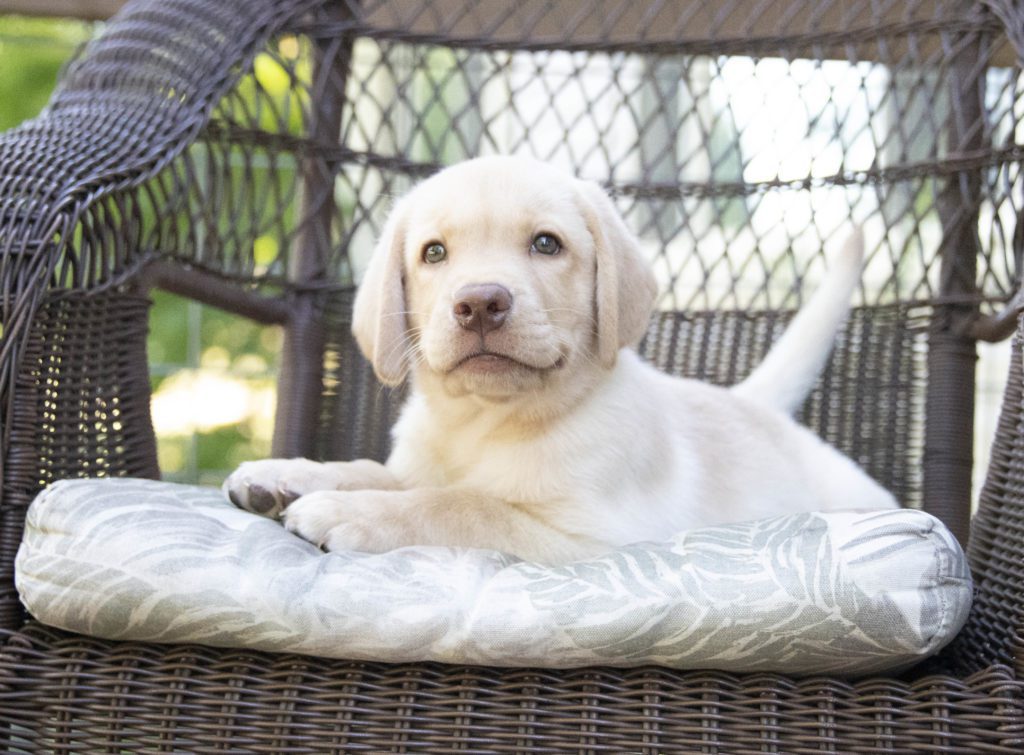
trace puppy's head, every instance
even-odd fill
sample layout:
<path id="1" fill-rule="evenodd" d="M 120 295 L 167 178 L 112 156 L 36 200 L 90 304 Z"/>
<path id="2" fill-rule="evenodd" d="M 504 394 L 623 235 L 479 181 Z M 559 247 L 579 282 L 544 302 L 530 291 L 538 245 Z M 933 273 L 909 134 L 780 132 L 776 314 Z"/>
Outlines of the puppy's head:
<path id="1" fill-rule="evenodd" d="M 653 277 L 641 257 L 637 240 L 628 230 L 609 199 L 597 185 L 572 178 L 541 162 L 511 157 L 487 157 L 458 164 L 429 178 L 398 202 L 388 220 L 356 298 L 352 331 L 383 383 L 399 384 L 411 368 L 437 378 L 450 395 L 472 394 L 488 398 L 503 398 L 535 391 L 583 370 L 610 369 L 620 348 L 635 344 L 645 330 L 656 290 Z"/>

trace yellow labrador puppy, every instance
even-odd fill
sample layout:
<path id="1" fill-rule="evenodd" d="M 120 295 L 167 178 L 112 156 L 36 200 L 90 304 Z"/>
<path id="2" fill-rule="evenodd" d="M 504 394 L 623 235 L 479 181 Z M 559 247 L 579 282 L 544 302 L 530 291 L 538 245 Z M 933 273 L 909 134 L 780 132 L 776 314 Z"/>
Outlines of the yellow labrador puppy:
<path id="1" fill-rule="evenodd" d="M 321 464 L 303 459 L 244 463 L 224 484 L 235 504 L 268 515 L 282 514 L 286 528 L 330 550 L 382 551 L 416 543 L 491 548 L 548 564 L 586 558 L 622 544 L 665 537 L 688 528 L 796 511 L 895 506 L 893 498 L 846 458 L 791 419 L 826 360 L 860 274 L 863 241 L 856 235 L 832 264 L 832 273 L 759 367 L 747 380 L 730 390 L 664 375 L 642 361 L 632 349 L 645 331 L 655 296 L 655 283 L 640 254 L 638 243 L 600 188 L 533 160 L 492 156 L 457 164 L 421 183 L 395 205 L 355 300 L 353 332 L 381 381 L 392 386 L 410 378 L 412 392 L 393 431 L 393 452 L 385 465 L 366 460 Z"/>

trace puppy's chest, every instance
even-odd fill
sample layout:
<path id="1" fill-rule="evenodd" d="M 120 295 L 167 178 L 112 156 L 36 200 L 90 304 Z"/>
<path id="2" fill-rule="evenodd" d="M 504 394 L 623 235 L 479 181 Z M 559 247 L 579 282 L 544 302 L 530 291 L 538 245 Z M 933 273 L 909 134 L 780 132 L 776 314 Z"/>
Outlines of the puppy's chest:
<path id="1" fill-rule="evenodd" d="M 573 481 L 575 469 L 572 453 L 565 448 L 565 443 L 556 437 L 535 437 L 528 440 L 519 440 L 497 437 L 487 433 L 473 432 L 473 428 L 467 428 L 465 432 L 458 433 L 437 448 L 435 454 L 439 470 L 443 471 L 446 485 L 459 485 L 485 491 L 504 500 L 520 502 L 546 502 L 567 497 L 574 490 Z"/>
<path id="2" fill-rule="evenodd" d="M 544 434 L 521 438 L 503 436 L 487 428 L 472 425 L 442 428 L 435 426 L 420 434 L 417 444 L 410 443 L 410 436 L 401 432 L 396 439 L 394 460 L 400 474 L 419 486 L 455 486 L 472 488 L 505 500 L 526 503 L 549 502 L 569 497 L 574 489 L 573 480 L 579 471 L 571 461 L 578 458 L 567 445 L 564 438 Z"/>

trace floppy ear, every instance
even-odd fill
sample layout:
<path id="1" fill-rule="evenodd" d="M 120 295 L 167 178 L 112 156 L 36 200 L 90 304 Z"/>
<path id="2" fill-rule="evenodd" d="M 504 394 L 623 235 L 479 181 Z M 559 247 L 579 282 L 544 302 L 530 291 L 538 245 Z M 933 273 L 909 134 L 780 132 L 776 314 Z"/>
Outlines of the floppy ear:
<path id="1" fill-rule="evenodd" d="M 386 385 L 393 386 L 401 384 L 409 368 L 409 330 L 404 288 L 402 255 L 405 239 L 404 207 L 400 201 L 392 211 L 374 250 L 368 267 L 356 295 L 353 311 L 352 331 L 361 350 L 371 363 L 378 378 Z"/>
<path id="2" fill-rule="evenodd" d="M 594 242 L 596 271 L 595 310 L 598 357 L 603 365 L 610 368 L 615 364 L 618 352 L 623 347 L 635 345 L 643 335 L 648 325 L 657 290 L 654 276 L 641 253 L 638 239 L 627 227 L 610 199 L 598 184 L 586 181 L 578 181 L 585 219 Z"/>

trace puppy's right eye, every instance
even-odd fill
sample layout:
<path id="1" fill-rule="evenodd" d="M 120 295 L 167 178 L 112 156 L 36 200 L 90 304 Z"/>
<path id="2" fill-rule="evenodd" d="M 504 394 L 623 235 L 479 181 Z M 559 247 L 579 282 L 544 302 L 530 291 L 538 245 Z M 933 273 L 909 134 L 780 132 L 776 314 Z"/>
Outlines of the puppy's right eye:
<path id="1" fill-rule="evenodd" d="M 561 250 L 561 245 L 557 238 L 553 235 L 548 233 L 541 233 L 534 238 L 531 247 L 531 251 L 547 256 L 552 256 L 558 254 Z"/>
<path id="2" fill-rule="evenodd" d="M 447 256 L 447 251 L 443 244 L 437 243 L 432 243 L 424 246 L 422 257 L 425 262 L 432 264 L 442 262 Z"/>

